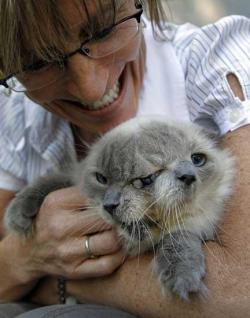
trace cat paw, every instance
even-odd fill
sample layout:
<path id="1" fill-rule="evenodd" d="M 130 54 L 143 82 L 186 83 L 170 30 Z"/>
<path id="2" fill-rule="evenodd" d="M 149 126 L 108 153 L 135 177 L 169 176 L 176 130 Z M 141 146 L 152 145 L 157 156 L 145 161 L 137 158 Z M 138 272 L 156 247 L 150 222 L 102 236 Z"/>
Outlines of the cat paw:
<path id="1" fill-rule="evenodd" d="M 50 193 L 54 191 L 72 186 L 74 184 L 69 175 L 67 174 L 56 174 L 56 173 L 41 178 L 37 180 L 34 184 L 25 188 L 17 194 L 15 198 L 11 202 L 9 206 L 7 207 L 4 218 L 4 222 L 7 230 L 16 232 L 20 234 L 30 234 L 32 231 L 33 220 L 39 211 L 42 204 L 46 196 Z"/>
<path id="2" fill-rule="evenodd" d="M 196 293 L 206 298 L 208 291 L 202 280 L 205 275 L 205 258 L 202 249 L 201 239 L 197 236 L 189 232 L 185 232 L 185 236 L 180 232 L 176 232 L 170 236 L 166 236 L 163 240 L 158 252 L 155 260 L 154 269 L 160 280 L 164 295 L 168 291 L 172 292 L 184 300 L 188 300 L 191 293 Z"/>
<path id="3" fill-rule="evenodd" d="M 41 202 L 41 197 L 36 194 L 26 191 L 27 192 L 22 192 L 15 197 L 11 202 L 5 211 L 4 222 L 7 231 L 17 232 L 18 234 L 22 234 L 27 235 L 32 232 L 32 228 L 33 220 L 39 210 Z"/>
<path id="4" fill-rule="evenodd" d="M 168 274 L 170 273 L 162 273 L 160 277 L 161 284 L 164 292 L 169 291 L 170 291 L 177 295 L 182 299 L 188 301 L 191 293 L 197 293 L 201 296 L 206 297 L 208 293 L 208 290 L 204 283 L 203 284 L 202 277 L 203 279 L 205 273 L 203 269 L 199 271 L 186 272 L 182 273 L 177 273 L 170 275 Z"/>
<path id="5" fill-rule="evenodd" d="M 188 249 L 178 250 L 178 254 L 174 252 L 167 255 L 163 253 L 159 254 L 155 261 L 154 269 L 160 280 L 162 288 L 163 294 L 170 291 L 177 295 L 184 300 L 188 300 L 191 293 L 196 293 L 202 296 L 207 297 L 207 289 L 202 280 L 205 275 L 205 263 L 204 256 L 201 250 L 191 250 L 187 252 Z"/>

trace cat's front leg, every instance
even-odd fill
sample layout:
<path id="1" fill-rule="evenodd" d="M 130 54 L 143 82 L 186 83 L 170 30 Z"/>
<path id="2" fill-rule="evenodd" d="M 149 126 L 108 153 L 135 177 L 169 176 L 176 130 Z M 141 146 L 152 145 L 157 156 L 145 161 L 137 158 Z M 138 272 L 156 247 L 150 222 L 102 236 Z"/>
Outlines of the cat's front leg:
<path id="1" fill-rule="evenodd" d="M 5 214 L 4 219 L 4 223 L 7 231 L 13 231 L 18 233 L 27 235 L 31 232 L 33 220 L 38 212 L 46 196 L 51 192 L 64 188 L 74 185 L 70 178 L 70 177 L 66 175 L 54 174 L 54 175 L 43 177 L 39 179 L 32 185 L 26 187 L 18 193 L 16 195 L 7 208 Z"/>
<path id="2" fill-rule="evenodd" d="M 159 248 L 155 261 L 154 268 L 160 279 L 163 291 L 171 291 L 178 295 L 181 299 L 188 300 L 189 298 L 189 293 L 199 293 L 203 295 L 207 295 L 207 289 L 202 280 L 205 274 L 205 261 L 200 238 L 189 232 L 177 232 L 170 235 L 165 236 L 161 242 Z"/>

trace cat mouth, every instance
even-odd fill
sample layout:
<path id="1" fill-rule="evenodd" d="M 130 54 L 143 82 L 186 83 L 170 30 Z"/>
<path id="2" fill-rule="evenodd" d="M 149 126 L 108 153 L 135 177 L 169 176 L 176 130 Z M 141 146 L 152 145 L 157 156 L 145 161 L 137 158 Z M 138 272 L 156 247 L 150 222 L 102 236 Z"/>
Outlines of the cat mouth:
<path id="1" fill-rule="evenodd" d="M 119 225 L 122 230 L 127 232 L 131 238 L 131 239 L 139 241 L 144 241 L 146 238 L 149 232 L 149 228 L 147 228 L 146 224 L 143 222 L 139 220 L 139 221 L 128 223 L 122 222 L 121 221 Z"/>
<path id="2" fill-rule="evenodd" d="M 139 241 L 143 241 L 150 236 L 151 236 L 151 229 L 159 227 L 159 221 L 154 221 L 146 217 L 140 220 L 134 221 L 130 223 L 123 222 L 119 222 L 119 225 L 121 229 L 126 231 L 129 235 L 130 237 Z"/>

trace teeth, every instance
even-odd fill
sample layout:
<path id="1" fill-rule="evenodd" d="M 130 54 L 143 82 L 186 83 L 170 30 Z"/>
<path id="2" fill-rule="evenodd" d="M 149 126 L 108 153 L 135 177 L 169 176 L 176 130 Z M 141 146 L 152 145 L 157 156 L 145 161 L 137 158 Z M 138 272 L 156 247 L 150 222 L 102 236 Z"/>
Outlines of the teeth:
<path id="1" fill-rule="evenodd" d="M 118 98 L 120 90 L 120 85 L 118 81 L 117 81 L 111 89 L 99 100 L 91 104 L 85 104 L 84 102 L 83 106 L 91 110 L 94 110 L 102 108 L 112 103 Z"/>

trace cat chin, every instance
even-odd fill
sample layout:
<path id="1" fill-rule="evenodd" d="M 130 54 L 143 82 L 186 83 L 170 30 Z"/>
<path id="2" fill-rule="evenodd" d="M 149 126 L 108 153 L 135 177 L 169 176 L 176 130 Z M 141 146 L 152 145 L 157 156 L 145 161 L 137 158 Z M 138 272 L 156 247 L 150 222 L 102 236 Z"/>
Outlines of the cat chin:
<path id="1" fill-rule="evenodd" d="M 137 227 L 137 234 L 135 228 L 132 227 L 132 225 L 127 225 L 125 228 L 124 222 L 122 226 L 121 227 L 121 223 L 117 228 L 117 232 L 120 240 L 121 240 L 123 247 L 124 250 L 127 255 L 134 256 L 142 254 L 147 251 L 154 251 L 156 246 L 159 242 L 161 236 L 157 233 L 156 233 L 151 229 L 146 229 L 143 234 L 141 225 Z"/>
<path id="2" fill-rule="evenodd" d="M 150 251 L 154 250 L 154 246 L 158 243 L 156 242 L 151 242 L 151 240 L 148 240 L 140 241 L 136 239 L 132 240 L 132 239 L 128 233 L 127 231 L 121 230 L 121 233 L 118 229 L 118 234 L 120 239 L 122 243 L 123 249 L 126 254 L 130 256 L 135 256 L 140 255 L 148 251 Z"/>

